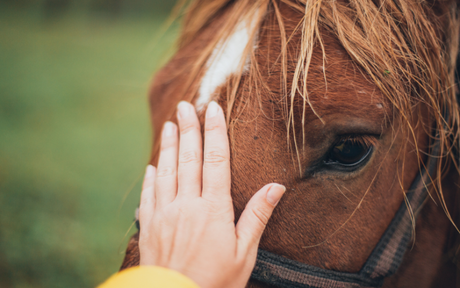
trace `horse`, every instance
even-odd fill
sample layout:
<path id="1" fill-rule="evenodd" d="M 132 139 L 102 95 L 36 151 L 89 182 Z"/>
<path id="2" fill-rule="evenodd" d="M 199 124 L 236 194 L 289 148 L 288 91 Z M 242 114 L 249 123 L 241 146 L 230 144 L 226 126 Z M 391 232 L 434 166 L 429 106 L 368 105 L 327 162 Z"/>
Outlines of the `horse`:
<path id="1" fill-rule="evenodd" d="M 160 131 L 165 120 L 175 121 L 175 107 L 181 99 L 195 104 L 203 124 L 206 105 L 212 100 L 218 101 L 226 114 L 231 151 L 232 191 L 236 221 L 253 193 L 266 183 L 277 182 L 287 186 L 286 194 L 275 210 L 262 237 L 256 266 L 247 287 L 454 287 L 460 283 L 457 279 L 459 242 L 458 224 L 459 160 L 459 105 L 456 97 L 455 74 L 460 25 L 456 0 L 191 0 L 175 10 L 184 15 L 176 54 L 155 76 L 149 94 L 153 132 Z M 129 242 L 121 269 L 139 264 L 138 233 Z M 155 136 L 150 163 L 155 165 L 158 159 L 160 138 Z"/>

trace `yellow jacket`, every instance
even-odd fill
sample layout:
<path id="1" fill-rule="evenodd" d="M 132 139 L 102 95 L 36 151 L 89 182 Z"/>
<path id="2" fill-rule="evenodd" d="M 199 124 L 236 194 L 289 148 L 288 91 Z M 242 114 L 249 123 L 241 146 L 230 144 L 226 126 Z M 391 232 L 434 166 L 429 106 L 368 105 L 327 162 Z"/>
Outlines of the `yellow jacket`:
<path id="1" fill-rule="evenodd" d="M 196 288 L 200 287 L 192 281 L 192 280 L 176 271 L 161 267 L 155 266 L 139 266 L 135 267 L 129 268 L 113 275 L 102 284 L 97 287 L 100 288 L 148 288 Z"/>

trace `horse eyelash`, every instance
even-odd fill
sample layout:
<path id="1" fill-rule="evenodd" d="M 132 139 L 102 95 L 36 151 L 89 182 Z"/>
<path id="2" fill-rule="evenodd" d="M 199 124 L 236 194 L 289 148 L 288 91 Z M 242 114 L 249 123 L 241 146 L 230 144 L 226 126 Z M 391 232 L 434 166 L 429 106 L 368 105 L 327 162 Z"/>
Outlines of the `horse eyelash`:
<path id="1" fill-rule="evenodd" d="M 351 134 L 353 135 L 346 135 L 342 136 L 335 142 L 333 146 L 340 144 L 338 143 L 347 142 L 351 142 L 354 144 L 360 144 L 367 147 L 368 148 L 372 147 L 376 145 L 378 140 L 376 136 L 374 135 L 355 135 Z"/>

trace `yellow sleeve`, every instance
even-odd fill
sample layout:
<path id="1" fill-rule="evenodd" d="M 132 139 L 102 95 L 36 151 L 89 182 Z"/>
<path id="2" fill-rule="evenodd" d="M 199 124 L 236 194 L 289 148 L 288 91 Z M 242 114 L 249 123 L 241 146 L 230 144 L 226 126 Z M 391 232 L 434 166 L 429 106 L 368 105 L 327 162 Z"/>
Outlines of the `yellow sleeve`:
<path id="1" fill-rule="evenodd" d="M 102 284 L 97 287 L 100 288 L 145 288 L 184 288 L 200 288 L 192 280 L 178 272 L 166 268 L 155 266 L 138 266 L 136 267 L 129 268 L 113 275 Z"/>

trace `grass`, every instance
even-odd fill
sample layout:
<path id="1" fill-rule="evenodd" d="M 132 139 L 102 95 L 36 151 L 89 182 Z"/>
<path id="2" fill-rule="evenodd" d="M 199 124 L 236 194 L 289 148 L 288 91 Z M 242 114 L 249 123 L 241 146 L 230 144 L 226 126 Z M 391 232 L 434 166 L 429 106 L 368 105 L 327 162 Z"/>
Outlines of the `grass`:
<path id="1" fill-rule="evenodd" d="M 146 93 L 150 79 L 160 60 L 167 58 L 175 32 L 166 33 L 156 44 L 157 35 L 164 18 L 136 18 L 100 19 L 85 15 L 72 15 L 45 21 L 30 11 L 0 10 L 0 137 L 0 287 L 94 287 L 119 269 L 128 236 L 124 237 L 132 223 L 134 210 L 139 200 L 141 178 L 149 156 L 151 139 Z"/>

